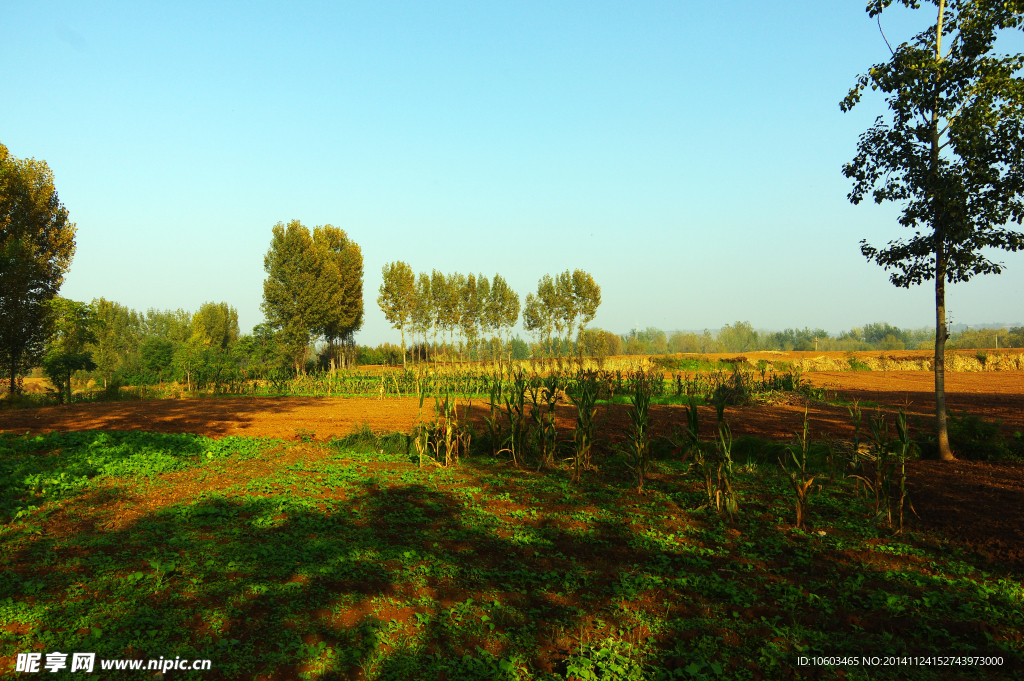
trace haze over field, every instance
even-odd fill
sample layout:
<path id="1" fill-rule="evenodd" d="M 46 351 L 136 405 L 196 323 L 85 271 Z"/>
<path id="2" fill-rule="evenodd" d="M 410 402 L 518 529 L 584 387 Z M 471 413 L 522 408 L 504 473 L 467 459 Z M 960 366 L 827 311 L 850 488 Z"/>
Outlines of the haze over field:
<path id="1" fill-rule="evenodd" d="M 759 2 L 684 7 L 668 2 L 633 6 L 609 4 L 421 5 L 194 6 L 146 8 L 127 3 L 12 3 L 4 6 L 6 54 L 30 55 L 0 77 L 5 99 L 0 134 L 13 155 L 47 160 L 61 196 L 78 226 L 77 253 L 61 295 L 81 301 L 102 297 L 136 308 L 198 308 L 206 300 L 235 304 L 243 331 L 261 321 L 263 261 L 275 222 L 337 225 L 362 247 L 366 321 L 357 342 L 398 341 L 375 302 L 382 264 L 403 259 L 417 271 L 500 272 L 522 297 L 535 289 L 540 275 L 580 267 L 602 286 L 603 302 L 592 324 L 619 332 L 643 327 L 714 329 L 741 319 L 766 330 L 806 326 L 836 331 L 882 319 L 902 327 L 934 326 L 933 291 L 928 288 L 894 289 L 881 268 L 865 262 L 857 247 L 862 238 L 881 245 L 902 235 L 895 206 L 849 205 L 841 165 L 853 157 L 858 137 L 885 106 L 872 94 L 850 114 L 837 107 L 860 72 L 890 56 L 876 25 L 865 17 L 863 3 L 783 3 L 766 13 Z M 1021 317 L 1024 255 L 999 253 L 1007 272 L 949 288 L 951 322 L 971 324 Z M 895 7 L 882 20 L 894 46 L 921 26 Z M 1008 52 L 1024 48 L 1018 34 L 1004 45 Z"/>

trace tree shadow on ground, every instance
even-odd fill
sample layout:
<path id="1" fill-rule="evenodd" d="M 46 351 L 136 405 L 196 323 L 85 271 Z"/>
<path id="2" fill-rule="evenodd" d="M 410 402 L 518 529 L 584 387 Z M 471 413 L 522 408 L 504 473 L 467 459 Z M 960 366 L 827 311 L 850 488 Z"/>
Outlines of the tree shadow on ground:
<path id="1" fill-rule="evenodd" d="M 35 531 L 23 525 L 15 530 L 23 545 L 5 555 L 8 578 L 0 584 L 0 603 L 8 602 L 5 620 L 18 623 L 1 662 L 12 663 L 16 645 L 97 653 L 98 658 L 200 658 L 213 660 L 211 672 L 179 672 L 184 679 L 424 679 L 515 678 L 516 669 L 565 676 L 569 664 L 604 646 L 636 656 L 640 644 L 650 641 L 664 655 L 655 663 L 667 671 L 712 661 L 701 647 L 710 638 L 739 649 L 742 637 L 786 639 L 795 626 L 847 637 L 856 628 L 910 645 L 937 623 L 900 620 L 858 590 L 852 597 L 824 592 L 805 596 L 808 577 L 825 564 L 807 559 L 815 538 L 791 542 L 779 533 L 756 536 L 754 523 L 746 519 L 729 526 L 714 514 L 684 518 L 683 496 L 661 496 L 666 517 L 640 515 L 625 522 L 606 511 L 611 502 L 621 510 L 656 500 L 624 490 L 630 483 L 614 473 L 572 488 L 561 473 L 525 473 L 469 460 L 457 471 L 423 471 L 409 464 L 391 463 L 392 476 L 360 466 L 364 456 L 299 466 L 293 477 L 268 480 L 267 487 L 221 492 L 211 490 L 111 526 L 129 493 L 115 487 L 74 495 Z M 303 488 L 304 478 L 329 466 L 347 485 L 322 483 Z M 763 543 L 760 555 L 742 557 L 740 536 Z M 864 572 L 861 566 L 830 564 L 840 580 Z M 742 655 L 718 653 L 735 673 L 749 663 Z M 557 514 L 534 519 L 529 511 L 539 506 Z M 889 588 L 901 578 L 880 574 L 874 577 Z M 657 616 L 677 622 L 675 627 L 655 627 Z M 961 635 L 983 643 L 985 630 Z M 842 618 L 853 611 L 859 614 L 853 625 Z"/>

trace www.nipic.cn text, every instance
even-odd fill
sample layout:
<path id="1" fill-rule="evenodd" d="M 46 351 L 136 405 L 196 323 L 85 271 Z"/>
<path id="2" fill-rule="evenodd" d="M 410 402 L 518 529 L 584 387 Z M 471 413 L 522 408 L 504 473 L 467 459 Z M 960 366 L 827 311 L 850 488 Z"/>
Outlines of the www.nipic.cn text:
<path id="1" fill-rule="evenodd" d="M 69 653 L 54 652 L 50 653 L 18 653 L 16 661 L 16 672 L 30 673 L 67 671 L 92 673 L 95 669 L 107 671 L 128 670 L 146 670 L 164 673 L 171 670 L 194 671 L 210 670 L 212 662 L 208 659 L 169 658 L 147 659 L 96 659 L 96 653 Z"/>

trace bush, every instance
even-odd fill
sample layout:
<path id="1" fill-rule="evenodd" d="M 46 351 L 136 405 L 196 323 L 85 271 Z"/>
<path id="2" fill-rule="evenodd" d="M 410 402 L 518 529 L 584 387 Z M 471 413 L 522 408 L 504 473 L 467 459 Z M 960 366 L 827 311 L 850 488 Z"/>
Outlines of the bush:
<path id="1" fill-rule="evenodd" d="M 734 371 L 731 375 L 714 389 L 709 401 L 713 404 L 732 405 L 739 406 L 751 404 L 753 397 L 749 377 L 740 371 Z"/>
<path id="2" fill-rule="evenodd" d="M 851 352 L 847 352 L 845 356 L 850 366 L 851 370 L 856 371 L 870 371 L 871 369 L 869 365 L 862 361 L 855 355 Z"/>
<path id="3" fill-rule="evenodd" d="M 359 346 L 356 362 L 360 365 L 384 365 L 397 366 L 402 364 L 403 356 L 401 347 L 388 343 L 384 343 L 374 348 L 363 346 Z"/>
<path id="4" fill-rule="evenodd" d="M 947 423 L 950 447 L 956 457 L 974 461 L 995 461 L 1024 454 L 1020 433 L 1016 433 L 1009 443 L 1001 436 L 1001 421 L 992 422 L 962 411 L 960 414 L 950 413 Z M 930 432 L 919 440 L 922 457 L 935 459 L 938 455 L 937 436 L 935 432 Z"/>
<path id="5" fill-rule="evenodd" d="M 1017 431 L 1010 440 L 1007 447 L 1010 458 L 1020 461 L 1024 461 L 1024 433 Z"/>

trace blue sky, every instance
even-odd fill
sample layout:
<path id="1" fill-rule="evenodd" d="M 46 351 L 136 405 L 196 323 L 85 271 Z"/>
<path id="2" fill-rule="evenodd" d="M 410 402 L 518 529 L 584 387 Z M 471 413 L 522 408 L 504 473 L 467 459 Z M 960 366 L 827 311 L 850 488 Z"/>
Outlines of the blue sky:
<path id="1" fill-rule="evenodd" d="M 101 296 L 137 308 L 196 308 L 207 299 L 237 306 L 243 331 L 261 321 L 262 263 L 274 223 L 291 220 L 342 227 L 364 250 L 366 321 L 359 342 L 398 341 L 375 302 L 383 264 L 404 259 L 417 271 L 500 272 L 524 298 L 543 274 L 578 268 L 591 272 L 602 287 L 603 303 L 594 324 L 618 332 L 650 325 L 668 330 L 714 328 L 742 319 L 765 329 L 811 326 L 835 331 L 881 319 L 903 327 L 934 325 L 932 289 L 894 289 L 881 269 L 859 256 L 862 237 L 880 246 L 901 234 L 895 206 L 850 205 L 840 167 L 854 155 L 857 137 L 885 107 L 874 95 L 847 115 L 837 107 L 858 74 L 889 56 L 876 24 L 855 0 L 847 2 L 619 3 L 103 3 L 5 2 L 0 139 L 15 156 L 45 159 L 55 172 L 58 191 L 78 226 L 77 253 L 62 294 L 82 301 Z M 947 300 L 953 322 L 1019 321 L 1024 289 L 1024 254 L 999 254 L 1009 271 L 952 287 Z M 894 45 L 923 28 L 932 14 L 902 10 L 886 14 L 882 24 Z M 1003 49 L 1024 50 L 1015 36 Z"/>

